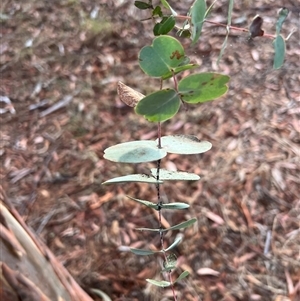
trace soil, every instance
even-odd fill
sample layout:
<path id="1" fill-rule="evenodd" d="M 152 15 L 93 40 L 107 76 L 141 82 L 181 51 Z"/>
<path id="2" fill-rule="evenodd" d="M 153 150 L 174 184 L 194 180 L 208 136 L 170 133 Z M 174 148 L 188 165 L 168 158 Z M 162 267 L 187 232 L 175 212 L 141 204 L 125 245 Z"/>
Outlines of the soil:
<path id="1" fill-rule="evenodd" d="M 1 184 L 9 198 L 34 232 L 44 241 L 80 284 L 96 300 L 102 300 L 95 290 L 102 291 L 113 300 L 173 300 L 171 290 L 148 285 L 146 278 L 161 280 L 166 276 L 161 273 L 162 260 L 161 256 L 137 256 L 128 251 L 129 247 L 160 250 L 159 235 L 136 231 L 137 227 L 157 227 L 157 218 L 154 212 L 131 201 L 126 195 L 152 201 L 156 200 L 156 188 L 145 184 L 133 184 L 106 186 L 100 184 L 111 178 L 131 173 L 145 173 L 156 164 L 117 164 L 103 159 L 104 149 L 120 142 L 144 139 L 156 139 L 156 126 L 136 115 L 133 109 L 122 103 L 117 96 L 117 84 L 119 80 L 144 94 L 159 89 L 159 81 L 147 77 L 139 68 L 137 54 L 143 46 L 151 44 L 153 37 L 151 21 L 139 21 L 148 16 L 147 12 L 137 10 L 131 1 L 73 1 L 69 0 L 37 1 L 3 1 L 1 17 L 1 96 L 10 98 L 11 106 L 2 101 L 1 128 Z M 188 156 L 170 155 L 162 161 L 163 167 L 197 173 L 202 179 L 197 182 L 163 184 L 162 196 L 165 202 L 187 202 L 191 207 L 187 210 L 164 212 L 163 225 L 167 227 L 196 216 L 196 225 L 183 231 L 183 242 L 173 250 L 178 258 L 177 269 L 173 274 L 174 278 L 185 269 L 191 274 L 175 286 L 179 300 L 277 301 L 300 300 L 300 85 L 299 8 L 298 1 L 280 1 L 290 12 L 281 32 L 286 37 L 293 29 L 297 30 L 286 43 L 286 58 L 282 68 L 274 71 L 272 39 L 263 36 L 250 40 L 246 32 L 231 31 L 225 51 L 218 66 L 217 61 L 226 33 L 224 28 L 205 23 L 199 43 L 193 47 L 189 39 L 180 39 L 192 61 L 201 65 L 197 71 L 220 72 L 231 76 L 228 93 L 215 101 L 192 107 L 184 108 L 171 120 L 163 123 L 163 135 L 176 134 L 194 135 L 213 144 L 213 148 L 205 154 Z M 264 33 L 274 34 L 279 1 L 235 1 L 232 17 L 233 26 L 247 28 L 256 14 L 262 15 Z M 217 1 L 208 19 L 227 24 L 227 1 Z M 169 1 L 178 12 L 185 15 L 191 1 Z M 166 247 L 173 242 L 179 231 L 172 231 L 165 236 Z"/>

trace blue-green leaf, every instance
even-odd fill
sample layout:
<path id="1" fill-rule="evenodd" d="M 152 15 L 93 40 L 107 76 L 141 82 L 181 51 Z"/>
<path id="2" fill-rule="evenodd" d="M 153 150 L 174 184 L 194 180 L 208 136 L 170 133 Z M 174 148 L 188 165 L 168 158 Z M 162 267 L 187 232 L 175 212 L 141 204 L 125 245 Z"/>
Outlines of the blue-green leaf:
<path id="1" fill-rule="evenodd" d="M 189 220 L 178 224 L 171 227 L 165 230 L 178 230 L 186 228 L 190 226 L 196 222 L 198 220 L 195 218 L 193 218 Z"/>
<path id="2" fill-rule="evenodd" d="M 164 181 L 165 180 L 175 180 L 173 181 L 182 180 L 190 181 L 195 180 L 199 180 L 200 178 L 197 174 L 179 171 L 172 171 L 164 169 L 160 169 L 159 172 L 159 179 Z M 157 168 L 152 168 L 151 170 L 151 174 L 156 178 L 157 174 Z"/>
<path id="3" fill-rule="evenodd" d="M 285 56 L 285 42 L 284 38 L 280 35 L 278 35 L 273 42 L 275 53 L 273 67 L 274 69 L 278 69 L 283 65 Z"/>
<path id="4" fill-rule="evenodd" d="M 152 279 L 146 279 L 146 281 L 156 286 L 161 287 L 168 287 L 172 284 L 170 282 L 166 281 L 159 281 Z"/>
<path id="5" fill-rule="evenodd" d="M 155 251 L 143 249 L 140 249 L 130 248 L 130 251 L 135 254 L 137 255 L 144 256 L 152 255 L 158 253 L 162 252 L 160 251 Z"/>
<path id="6" fill-rule="evenodd" d="M 177 236 L 175 240 L 168 248 L 164 250 L 165 252 L 169 251 L 174 248 L 182 242 L 182 236 L 180 235 L 181 236 Z"/>
<path id="7" fill-rule="evenodd" d="M 135 141 L 127 142 L 115 145 L 108 148 L 104 150 L 104 158 L 111 161 L 115 162 L 126 163 L 135 163 L 150 162 L 159 160 L 166 156 L 166 151 L 157 147 L 157 143 L 154 141 L 143 140 L 139 141 Z"/>
<path id="8" fill-rule="evenodd" d="M 189 272 L 187 271 L 183 271 L 185 272 L 182 272 L 179 276 L 174 282 L 174 283 L 179 281 L 185 278 L 189 275 Z"/>
<path id="9" fill-rule="evenodd" d="M 111 179 L 104 182 L 101 184 L 104 185 L 115 184 L 120 183 L 137 182 L 155 184 L 161 184 L 164 182 L 161 180 L 157 181 L 156 178 L 153 177 L 145 174 L 132 174 L 130 175 L 122 176 Z"/>
<path id="10" fill-rule="evenodd" d="M 191 21 L 193 26 L 192 31 L 192 43 L 195 44 L 198 40 L 201 34 L 202 29 L 206 13 L 206 8 L 207 8 L 205 0 L 195 0 L 191 8 Z"/>
<path id="11" fill-rule="evenodd" d="M 127 197 L 134 201 L 144 205 L 146 206 L 157 210 L 158 209 L 158 205 L 157 204 L 152 202 L 139 199 L 134 198 L 127 195 Z"/>
<path id="12" fill-rule="evenodd" d="M 207 151 L 211 149 L 212 145 L 210 142 L 206 141 L 200 141 L 196 136 L 188 135 L 171 135 L 169 136 L 162 136 L 161 141 L 162 149 L 169 153 L 180 154 L 199 154 Z M 158 144 L 158 139 L 157 142 Z"/>
<path id="13" fill-rule="evenodd" d="M 166 232 L 172 230 L 177 230 L 184 229 L 190 226 L 196 222 L 198 220 L 195 218 L 193 218 L 189 220 L 178 224 L 171 227 L 165 229 L 147 228 L 136 228 L 136 230 L 143 231 L 161 232 Z M 165 251 L 169 250 L 170 247 L 166 250 Z"/>
<path id="14" fill-rule="evenodd" d="M 173 202 L 175 203 L 162 204 L 161 208 L 163 209 L 176 210 L 180 210 L 189 208 L 190 206 L 189 204 L 178 202 Z"/>

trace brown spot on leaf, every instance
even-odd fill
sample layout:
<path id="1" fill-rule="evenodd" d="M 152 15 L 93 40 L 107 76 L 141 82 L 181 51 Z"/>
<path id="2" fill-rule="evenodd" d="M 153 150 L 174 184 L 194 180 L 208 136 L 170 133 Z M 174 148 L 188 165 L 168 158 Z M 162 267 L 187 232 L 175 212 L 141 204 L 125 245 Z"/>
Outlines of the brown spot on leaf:
<path id="1" fill-rule="evenodd" d="M 170 59 L 174 59 L 175 57 L 179 60 L 183 55 L 184 54 L 179 54 L 181 53 L 177 50 L 171 53 L 173 54 L 170 56 Z"/>

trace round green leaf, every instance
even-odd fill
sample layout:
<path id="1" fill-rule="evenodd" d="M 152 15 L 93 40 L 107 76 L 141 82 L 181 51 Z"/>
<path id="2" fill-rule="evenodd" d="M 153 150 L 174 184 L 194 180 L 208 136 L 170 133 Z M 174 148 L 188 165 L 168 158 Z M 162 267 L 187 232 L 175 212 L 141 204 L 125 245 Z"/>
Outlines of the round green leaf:
<path id="1" fill-rule="evenodd" d="M 172 69 L 180 65 L 184 59 L 184 51 L 183 47 L 179 41 L 172 37 L 168 36 L 159 36 L 153 40 L 152 46 L 146 46 L 142 48 L 139 54 L 139 63 L 142 70 L 148 75 L 154 77 L 161 77 L 172 72 Z"/>
<path id="2" fill-rule="evenodd" d="M 135 163 L 150 162 L 159 160 L 166 156 L 166 151 L 157 147 L 157 143 L 154 141 L 143 140 L 139 141 L 135 141 L 127 142 L 115 145 L 105 149 L 104 154 L 104 158 L 111 161 L 115 162 L 126 163 Z"/>
<path id="3" fill-rule="evenodd" d="M 227 84 L 230 78 L 228 76 L 216 73 L 203 73 L 199 74 L 196 74 L 188 76 L 183 79 L 179 82 L 178 89 L 181 95 L 182 100 L 188 103 L 196 103 L 209 101 L 219 97 L 226 93 L 228 89 Z"/>
<path id="4" fill-rule="evenodd" d="M 180 99 L 178 94 L 175 90 L 171 89 L 165 89 L 153 93 L 148 95 L 144 99 L 140 100 L 135 108 L 135 112 L 140 115 L 142 115 L 148 120 L 154 122 L 161 122 L 167 120 L 171 118 L 178 112 L 180 105 Z"/>
<path id="5" fill-rule="evenodd" d="M 161 138 L 162 149 L 169 153 L 182 154 L 197 154 L 205 152 L 211 149 L 212 145 L 210 142 L 206 141 L 200 141 L 196 136 L 184 135 L 172 135 L 170 136 L 165 136 Z"/>

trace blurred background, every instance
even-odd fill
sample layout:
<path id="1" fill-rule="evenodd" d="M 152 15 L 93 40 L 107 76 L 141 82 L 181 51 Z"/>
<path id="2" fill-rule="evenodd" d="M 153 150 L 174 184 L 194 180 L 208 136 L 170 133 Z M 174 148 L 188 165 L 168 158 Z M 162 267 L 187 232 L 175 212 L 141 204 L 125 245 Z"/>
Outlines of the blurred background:
<path id="1" fill-rule="evenodd" d="M 139 172 L 146 172 L 156 164 L 130 165 L 113 163 L 103 159 L 104 149 L 117 143 L 142 139 L 156 139 L 156 126 L 147 122 L 119 100 L 116 90 L 118 80 L 144 94 L 150 93 L 159 88 L 159 80 L 149 78 L 140 70 L 137 59 L 139 50 L 153 41 L 152 21 L 140 21 L 148 17 L 148 12 L 136 9 L 131 1 L 84 0 L 38 1 L 31 0 L 17 1 L 2 1 L 1 5 L 0 90 L 1 98 L 1 183 L 8 197 L 31 228 L 49 247 L 85 290 L 95 288 L 104 292 L 113 300 L 172 300 L 171 291 L 150 286 L 146 283 L 145 278 L 162 279 L 160 256 L 139 257 L 126 251 L 126 247 L 160 249 L 159 237 L 151 233 L 134 231 L 138 227 L 158 227 L 155 213 L 129 200 L 126 195 L 151 201 L 156 201 L 156 189 L 145 184 L 101 186 L 102 182 L 114 177 Z M 199 139 L 210 141 L 214 146 L 209 152 L 195 156 L 170 155 L 161 162 L 164 167 L 197 173 L 202 177 L 199 182 L 163 184 L 164 202 L 178 201 L 190 203 L 189 211 L 164 213 L 165 225 L 173 225 L 195 216 L 199 220 L 195 227 L 184 230 L 184 240 L 175 251 L 178 259 L 178 274 L 187 269 L 191 275 L 176 286 L 179 300 L 246 300 L 279 301 L 296 300 L 296 289 L 300 290 L 300 223 L 300 44 L 299 1 L 236 1 L 231 19 L 234 26 L 247 28 L 255 15 L 259 14 L 264 20 L 262 27 L 265 33 L 274 34 L 278 11 L 282 5 L 291 10 L 281 33 L 286 37 L 293 29 L 297 30 L 287 42 L 285 63 L 281 69 L 274 71 L 272 39 L 260 36 L 250 41 L 247 33 L 231 31 L 226 49 L 218 66 L 217 61 L 226 33 L 224 28 L 205 23 L 199 43 L 192 47 L 189 39 L 180 39 L 192 61 L 201 65 L 195 72 L 208 71 L 219 72 L 231 76 L 228 93 L 215 101 L 181 110 L 172 120 L 163 123 L 163 135 L 174 134 L 196 135 Z M 219 0 L 208 19 L 227 24 L 228 2 Z M 178 12 L 185 15 L 192 1 L 168 1 Z M 171 244 L 177 233 L 166 234 L 166 243 Z M 94 295 L 94 300 L 103 300 Z"/>

